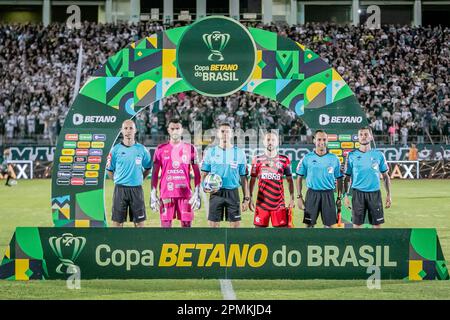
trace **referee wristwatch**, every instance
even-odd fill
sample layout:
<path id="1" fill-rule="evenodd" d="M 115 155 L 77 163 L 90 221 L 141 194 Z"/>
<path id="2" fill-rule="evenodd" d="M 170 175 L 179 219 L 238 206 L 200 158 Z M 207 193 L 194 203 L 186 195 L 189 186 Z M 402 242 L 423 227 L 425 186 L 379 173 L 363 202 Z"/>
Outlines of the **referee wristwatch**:
<path id="1" fill-rule="evenodd" d="M 298 196 L 297 194 L 297 199 L 303 199 L 303 197 L 300 193 Z"/>
<path id="2" fill-rule="evenodd" d="M 248 201 L 250 201 L 250 197 L 244 197 L 243 200 L 243 202 Z"/>

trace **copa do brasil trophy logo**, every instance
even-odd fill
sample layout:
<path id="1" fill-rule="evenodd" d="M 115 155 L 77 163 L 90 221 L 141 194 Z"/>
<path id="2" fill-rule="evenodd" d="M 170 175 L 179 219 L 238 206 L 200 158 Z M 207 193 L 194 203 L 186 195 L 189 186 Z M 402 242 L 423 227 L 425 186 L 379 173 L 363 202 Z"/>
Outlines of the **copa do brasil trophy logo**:
<path id="1" fill-rule="evenodd" d="M 70 233 L 65 233 L 60 237 L 53 237 L 49 238 L 49 243 L 54 253 L 58 258 L 60 262 L 56 269 L 56 272 L 61 274 L 68 273 L 73 273 L 72 269 L 77 265 L 75 263 L 78 257 L 85 246 L 86 242 L 86 238 L 82 237 L 77 237 Z"/>
<path id="2" fill-rule="evenodd" d="M 256 64 L 256 45 L 250 33 L 243 25 L 231 18 L 211 16 L 198 21 L 189 27 L 183 34 L 178 46 L 177 54 L 178 68 L 185 81 L 192 86 L 194 90 L 205 96 L 224 96 L 229 95 L 241 89 L 250 79 Z"/>

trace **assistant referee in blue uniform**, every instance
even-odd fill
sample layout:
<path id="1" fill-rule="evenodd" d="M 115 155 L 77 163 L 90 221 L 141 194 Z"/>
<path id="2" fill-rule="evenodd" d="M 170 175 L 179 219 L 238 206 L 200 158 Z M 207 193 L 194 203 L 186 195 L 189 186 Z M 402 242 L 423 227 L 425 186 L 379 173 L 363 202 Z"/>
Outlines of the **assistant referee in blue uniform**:
<path id="1" fill-rule="evenodd" d="M 345 202 L 346 206 L 350 205 L 349 199 L 347 195 L 352 187 L 352 220 L 354 227 L 358 228 L 365 222 L 366 213 L 368 213 L 368 222 L 375 227 L 379 227 L 385 222 L 384 217 L 383 206 L 380 188 L 380 174 L 382 175 L 387 193 L 385 207 L 390 208 L 392 200 L 391 201 L 390 178 L 388 172 L 388 168 L 384 154 L 380 151 L 376 150 L 372 150 L 370 144 L 373 138 L 370 127 L 363 127 L 358 132 L 358 140 L 360 144 L 359 148 L 349 153 L 346 160 L 344 187 L 346 191 Z"/>
<path id="2" fill-rule="evenodd" d="M 317 130 L 314 135 L 315 149 L 304 156 L 297 169 L 297 175 L 298 205 L 300 209 L 304 209 L 304 222 L 308 228 L 312 228 L 316 224 L 319 213 L 321 214 L 322 222 L 325 227 L 331 227 L 337 223 L 337 206 L 340 210 L 341 203 L 342 183 L 343 174 L 341 173 L 340 162 L 336 155 L 328 152 L 327 148 L 328 138 L 327 134 L 322 130 Z M 302 190 L 302 181 L 305 176 L 308 189 L 305 202 L 303 201 Z M 336 188 L 337 181 L 337 199 L 335 203 L 334 192 Z"/>
<path id="3" fill-rule="evenodd" d="M 109 177 L 114 180 L 115 186 L 113 197 L 112 219 L 114 227 L 122 227 L 128 216 L 130 217 L 130 221 L 134 222 L 135 227 L 143 227 L 146 216 L 144 196 L 142 187 L 143 181 L 150 173 L 151 165 L 151 158 L 148 150 L 141 144 L 135 142 L 136 128 L 135 123 L 131 120 L 125 120 L 122 125 L 121 130 L 123 137 L 122 142 L 114 146 L 109 156 L 106 169 Z"/>

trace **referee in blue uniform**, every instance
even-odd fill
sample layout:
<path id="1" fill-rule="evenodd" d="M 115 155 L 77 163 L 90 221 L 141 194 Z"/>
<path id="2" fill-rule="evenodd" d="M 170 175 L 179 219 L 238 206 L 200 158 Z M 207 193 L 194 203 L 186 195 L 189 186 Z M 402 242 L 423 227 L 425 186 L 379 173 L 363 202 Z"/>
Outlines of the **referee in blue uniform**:
<path id="1" fill-rule="evenodd" d="M 114 227 L 123 227 L 123 223 L 127 220 L 129 214 L 130 220 L 134 222 L 135 227 L 143 227 L 146 216 L 144 196 L 142 187 L 143 181 L 150 173 L 151 165 L 151 158 L 147 149 L 141 144 L 135 142 L 136 128 L 133 120 L 125 120 L 122 125 L 121 130 L 123 137 L 122 142 L 114 146 L 109 156 L 106 169 L 109 177 L 114 180 L 115 186 L 113 197 L 112 219 Z"/>
<path id="2" fill-rule="evenodd" d="M 370 144 L 373 138 L 370 127 L 363 127 L 358 132 L 359 148 L 349 153 L 346 160 L 344 186 L 346 191 L 345 204 L 348 208 L 350 204 L 347 194 L 352 187 L 352 220 L 354 227 L 358 228 L 365 222 L 366 212 L 368 216 L 369 223 L 375 227 L 379 227 L 385 222 L 384 217 L 383 206 L 380 188 L 380 174 L 382 175 L 387 193 L 385 207 L 390 208 L 392 200 L 391 201 L 390 178 L 388 172 L 388 167 L 383 152 L 376 150 L 372 150 Z"/>
<path id="3" fill-rule="evenodd" d="M 208 223 L 210 227 L 220 227 L 220 221 L 225 219 L 230 222 L 230 226 L 236 228 L 240 226 L 241 216 L 241 210 L 238 187 L 242 186 L 244 197 L 242 205 L 242 211 L 247 211 L 250 199 L 247 178 L 246 157 L 244 151 L 231 143 L 233 134 L 232 129 L 229 123 L 222 123 L 218 129 L 219 144 L 206 150 L 201 169 L 202 173 L 202 182 L 209 173 L 220 175 L 222 179 L 222 188 L 216 192 L 211 193 L 208 217 Z"/>
<path id="4" fill-rule="evenodd" d="M 341 203 L 342 183 L 343 174 L 341 173 L 340 162 L 337 156 L 328 152 L 327 148 L 328 138 L 327 134 L 322 130 L 317 130 L 314 135 L 315 149 L 304 156 L 297 169 L 297 175 L 298 205 L 300 209 L 304 209 L 304 222 L 308 228 L 312 228 L 316 223 L 319 213 L 321 213 L 322 222 L 325 227 L 331 227 L 337 223 L 337 206 L 340 210 Z M 306 178 L 307 187 L 306 200 L 303 200 L 302 191 L 303 177 Z M 337 200 L 335 203 L 334 194 L 337 183 Z"/>

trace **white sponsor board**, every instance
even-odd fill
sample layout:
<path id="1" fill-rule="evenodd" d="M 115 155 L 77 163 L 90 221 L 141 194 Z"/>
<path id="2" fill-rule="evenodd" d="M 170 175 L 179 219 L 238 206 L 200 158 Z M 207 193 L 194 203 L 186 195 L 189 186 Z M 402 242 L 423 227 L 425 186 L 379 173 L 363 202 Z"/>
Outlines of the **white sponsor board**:
<path id="1" fill-rule="evenodd" d="M 9 163 L 7 164 L 13 164 L 17 179 L 33 179 L 33 161 L 29 160 L 12 160 L 7 162 Z"/>
<path id="2" fill-rule="evenodd" d="M 393 179 L 397 178 L 402 179 L 420 179 L 420 170 L 419 161 L 387 161 L 389 168 L 389 174 L 392 180 Z"/>

